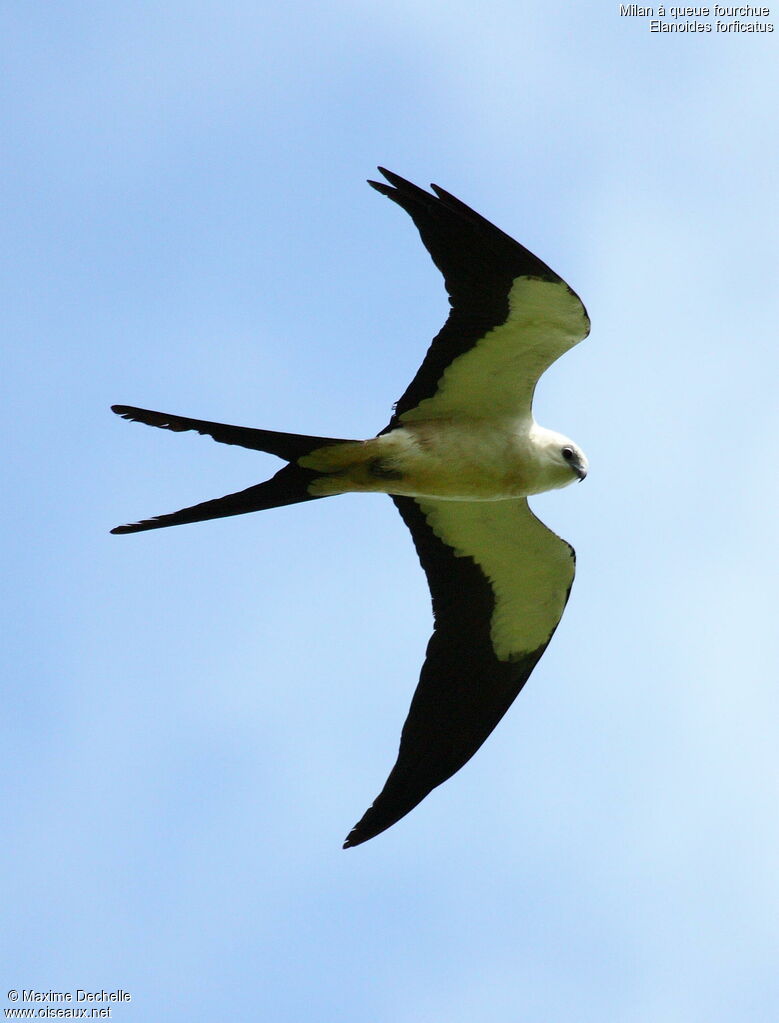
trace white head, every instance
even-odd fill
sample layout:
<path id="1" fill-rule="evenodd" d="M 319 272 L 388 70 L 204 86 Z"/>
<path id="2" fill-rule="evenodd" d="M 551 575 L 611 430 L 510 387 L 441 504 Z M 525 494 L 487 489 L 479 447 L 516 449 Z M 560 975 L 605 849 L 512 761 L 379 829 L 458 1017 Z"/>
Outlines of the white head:
<path id="1" fill-rule="evenodd" d="M 535 492 L 541 492 L 566 486 L 576 480 L 582 481 L 588 473 L 588 460 L 581 448 L 566 436 L 533 423 L 530 438 L 536 459 L 536 485 Z"/>

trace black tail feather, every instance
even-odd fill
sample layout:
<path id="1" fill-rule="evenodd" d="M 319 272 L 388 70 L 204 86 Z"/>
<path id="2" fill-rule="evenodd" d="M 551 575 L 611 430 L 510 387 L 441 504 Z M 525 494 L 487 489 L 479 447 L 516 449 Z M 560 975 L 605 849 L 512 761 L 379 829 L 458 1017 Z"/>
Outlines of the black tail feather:
<path id="1" fill-rule="evenodd" d="M 119 526 L 110 531 L 114 534 L 125 534 L 224 517 L 268 509 L 315 499 L 317 495 L 310 494 L 307 487 L 318 474 L 294 465 L 287 465 L 269 480 L 241 491 L 174 512 L 131 524 Z"/>
<path id="2" fill-rule="evenodd" d="M 113 405 L 112 411 L 128 420 L 177 432 L 194 430 L 203 435 L 211 436 L 215 441 L 270 453 L 289 461 L 294 462 L 320 447 L 345 443 L 343 439 L 321 437 L 242 427 L 194 419 L 123 405 Z"/>

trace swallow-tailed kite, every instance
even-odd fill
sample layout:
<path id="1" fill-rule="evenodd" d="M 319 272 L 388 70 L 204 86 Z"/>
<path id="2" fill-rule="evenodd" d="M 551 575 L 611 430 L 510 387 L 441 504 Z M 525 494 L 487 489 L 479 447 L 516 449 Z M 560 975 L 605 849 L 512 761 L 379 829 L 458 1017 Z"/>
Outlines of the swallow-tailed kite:
<path id="1" fill-rule="evenodd" d="M 435 627 L 401 738 L 398 758 L 381 793 L 349 834 L 343 847 L 356 846 L 390 827 L 466 763 L 494 729 L 520 691 L 547 646 L 561 618 L 574 577 L 574 550 L 533 515 L 526 498 L 585 478 L 589 463 L 573 440 L 537 425 L 530 410 L 536 382 L 553 361 L 588 335 L 589 320 L 582 302 L 564 281 L 542 261 L 452 195 L 433 184 L 432 194 L 380 167 L 387 182 L 368 182 L 409 214 L 445 282 L 452 310 L 383 431 L 367 441 L 309 436 L 226 425 L 120 405 L 112 410 L 127 419 L 174 431 L 194 431 L 220 442 L 272 453 L 288 463 L 271 479 L 242 491 L 169 514 L 114 529 L 113 533 L 128 533 L 256 511 L 349 492 L 378 492 L 390 495 L 410 531 L 431 590 Z"/>

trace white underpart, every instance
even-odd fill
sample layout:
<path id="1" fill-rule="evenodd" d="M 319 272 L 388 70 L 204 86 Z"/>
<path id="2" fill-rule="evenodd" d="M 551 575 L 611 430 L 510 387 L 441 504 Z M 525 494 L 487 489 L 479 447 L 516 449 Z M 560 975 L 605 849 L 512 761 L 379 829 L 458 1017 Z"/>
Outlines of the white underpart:
<path id="1" fill-rule="evenodd" d="M 456 500 L 499 500 L 524 496 L 554 488 L 572 479 L 565 465 L 560 466 L 563 480 L 551 479 L 536 434 L 541 428 L 523 422 L 461 418 L 454 421 L 439 419 L 405 425 L 378 439 L 377 451 L 387 453 L 387 463 L 396 466 L 403 478 L 384 485 L 391 493 Z"/>
<path id="2" fill-rule="evenodd" d="M 443 373 L 435 394 L 401 416 L 401 422 L 407 423 L 438 418 L 471 416 L 477 419 L 515 417 L 530 418 L 533 392 L 538 378 L 557 358 L 585 337 L 589 330 L 589 321 L 581 301 L 566 285 L 531 277 L 519 277 L 514 282 L 509 295 L 509 315 L 506 322 L 490 331 L 467 352 L 454 360 Z"/>
<path id="3" fill-rule="evenodd" d="M 300 465 L 326 474 L 309 484 L 309 491 L 317 496 L 354 491 L 389 493 L 399 495 L 450 500 L 494 501 L 523 497 L 568 485 L 576 477 L 560 454 L 561 448 L 571 440 L 526 420 L 473 419 L 463 416 L 455 420 L 438 418 L 406 424 L 370 440 L 319 449 L 299 461 Z"/>
<path id="4" fill-rule="evenodd" d="M 575 565 L 571 548 L 535 517 L 524 500 L 489 502 L 461 502 L 418 499 L 419 506 L 435 534 L 459 556 L 470 556 L 478 565 L 493 589 L 495 605 L 490 627 L 492 644 L 498 659 L 506 661 L 534 651 L 546 643 L 560 620 L 574 576 Z"/>

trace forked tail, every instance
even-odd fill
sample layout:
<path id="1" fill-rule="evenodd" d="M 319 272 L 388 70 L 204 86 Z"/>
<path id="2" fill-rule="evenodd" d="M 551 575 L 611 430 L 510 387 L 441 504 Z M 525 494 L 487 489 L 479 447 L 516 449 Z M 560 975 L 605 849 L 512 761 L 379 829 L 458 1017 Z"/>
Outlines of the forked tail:
<path id="1" fill-rule="evenodd" d="M 340 439 L 294 434 L 235 426 L 187 418 L 129 406 L 115 405 L 111 410 L 126 419 L 178 432 L 193 430 L 222 443 L 232 444 L 277 455 L 290 463 L 269 480 L 245 490 L 174 512 L 112 529 L 113 534 L 124 534 L 252 512 L 315 499 L 323 495 L 309 493 L 310 484 L 323 474 L 297 465 L 296 462 L 320 448 L 352 442 Z"/>

